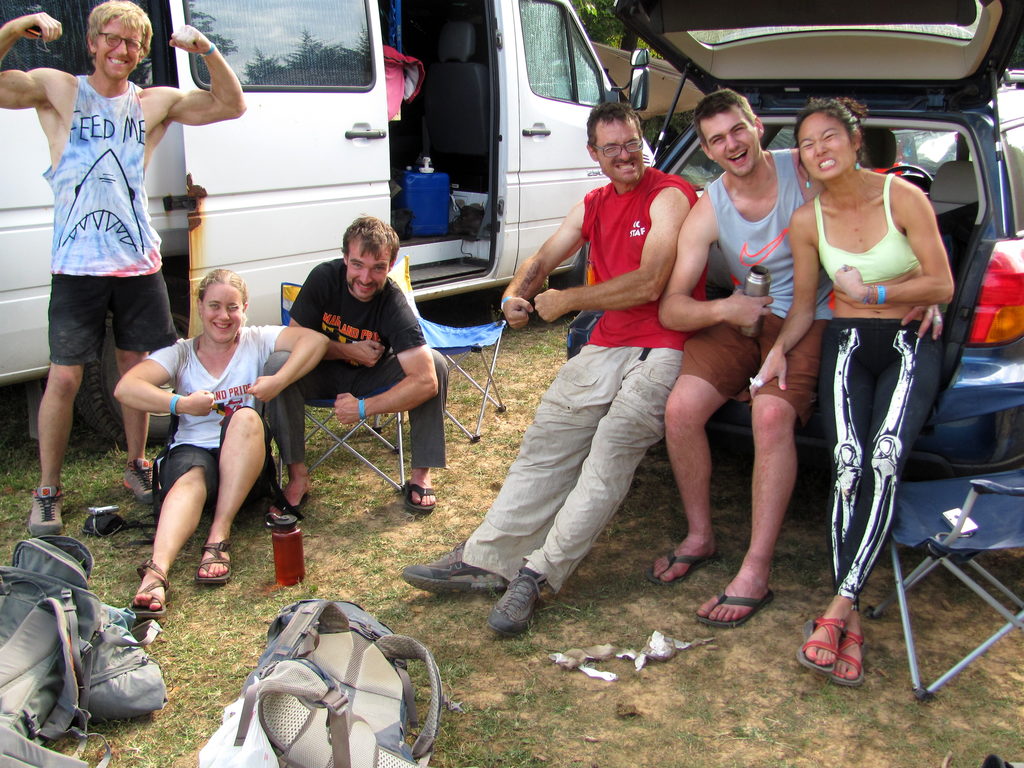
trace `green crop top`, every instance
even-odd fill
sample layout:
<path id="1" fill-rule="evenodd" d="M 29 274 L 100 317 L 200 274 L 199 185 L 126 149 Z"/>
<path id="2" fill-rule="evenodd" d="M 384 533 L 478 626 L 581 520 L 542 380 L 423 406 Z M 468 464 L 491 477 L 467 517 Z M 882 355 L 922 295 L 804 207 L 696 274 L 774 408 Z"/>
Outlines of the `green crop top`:
<path id="1" fill-rule="evenodd" d="M 865 284 L 877 283 L 904 275 L 920 265 L 907 238 L 894 224 L 890 208 L 890 187 L 893 177 L 886 176 L 883 189 L 883 204 L 888 228 L 886 234 L 873 246 L 866 251 L 857 253 L 843 250 L 830 245 L 825 235 L 819 197 L 814 198 L 814 207 L 817 225 L 819 259 L 828 276 L 834 280 L 835 274 L 842 266 L 847 265 L 858 269 Z"/>

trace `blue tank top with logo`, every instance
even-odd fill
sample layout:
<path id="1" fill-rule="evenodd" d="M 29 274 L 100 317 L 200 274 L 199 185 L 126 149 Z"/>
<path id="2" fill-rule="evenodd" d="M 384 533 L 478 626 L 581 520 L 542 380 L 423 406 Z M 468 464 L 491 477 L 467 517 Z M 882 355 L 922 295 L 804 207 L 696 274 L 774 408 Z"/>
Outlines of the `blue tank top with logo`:
<path id="1" fill-rule="evenodd" d="M 785 317 L 792 305 L 793 295 L 792 253 L 788 236 L 790 217 L 804 202 L 791 151 L 779 150 L 770 153 L 775 165 L 778 187 L 776 204 L 768 215 L 757 221 L 748 221 L 735 207 L 724 184 L 724 176 L 717 179 L 707 187 L 717 219 L 719 251 L 726 264 L 734 286 L 742 285 L 751 266 L 762 265 L 769 269 L 772 277 L 770 291 L 773 301 L 769 308 L 776 316 Z M 832 316 L 827 303 L 832 284 L 822 270 L 820 275 L 815 319 L 827 319 Z"/>

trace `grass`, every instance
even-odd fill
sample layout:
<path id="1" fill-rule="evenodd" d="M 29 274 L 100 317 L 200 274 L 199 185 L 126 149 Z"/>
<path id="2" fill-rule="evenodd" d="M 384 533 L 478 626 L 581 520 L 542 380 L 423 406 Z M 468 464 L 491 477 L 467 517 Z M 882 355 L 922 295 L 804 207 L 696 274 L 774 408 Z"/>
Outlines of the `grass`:
<path id="1" fill-rule="evenodd" d="M 682 585 L 657 589 L 644 581 L 642 572 L 686 530 L 663 445 L 651 450 L 623 507 L 561 593 L 547 600 L 530 632 L 516 639 L 497 639 L 484 625 L 492 596 L 438 597 L 410 588 L 399 577 L 402 566 L 433 559 L 473 531 L 500 487 L 541 395 L 563 360 L 565 323 L 533 323 L 527 330 L 506 332 L 499 367 L 506 414 L 487 413 L 482 441 L 472 445 L 453 428 L 448 431 L 449 469 L 436 475 L 439 509 L 425 520 L 406 515 L 399 497 L 347 455 L 337 454 L 317 473 L 304 527 L 308 578 L 292 589 L 274 586 L 269 538 L 257 509 L 241 515 L 233 535 L 234 580 L 224 588 L 199 588 L 191 582 L 205 528 L 190 543 L 171 572 L 170 612 L 152 654 L 162 665 L 171 698 L 166 708 L 149 718 L 94 726 L 110 740 L 118 767 L 188 766 L 217 726 L 222 708 L 235 698 L 264 645 L 266 628 L 280 607 L 304 597 L 357 601 L 399 632 L 423 639 L 438 659 L 449 698 L 461 703 L 465 714 L 447 713 L 432 765 L 453 768 L 769 766 L 941 766 L 976 767 L 989 752 L 1024 760 L 1021 736 L 1024 682 L 1019 638 L 1006 638 L 928 704 L 918 703 L 911 694 L 897 612 L 867 624 L 867 683 L 859 690 L 842 689 L 797 665 L 794 657 L 803 624 L 826 604 L 830 590 L 826 537 L 824 472 L 802 467 L 773 570 L 774 604 L 744 628 L 714 632 L 692 621 L 693 609 L 723 588 L 741 560 L 749 534 L 750 456 L 715 448 L 714 501 L 723 561 L 704 568 Z M 81 426 L 74 427 L 65 473 L 67 531 L 78 534 L 88 505 L 118 503 L 127 518 L 145 514 L 119 486 L 123 454 Z M 23 537 L 28 495 L 39 470 L 19 385 L 0 390 L 0 531 L 10 544 Z M 972 638 L 987 635 L 995 622 L 943 575 L 913 599 L 923 663 L 932 672 Z M 627 661 L 613 660 L 596 665 L 619 673 L 620 681 L 607 684 L 552 665 L 548 653 L 603 643 L 639 648 L 655 628 L 681 640 L 714 636 L 714 642 L 635 673 Z M 108 603 L 126 605 L 137 584 L 134 568 L 148 553 L 127 534 L 87 542 L 97 560 L 92 587 Z M 1024 557 L 1005 555 L 995 559 L 994 570 L 1011 583 L 1024 583 Z M 876 569 L 863 600 L 876 603 L 889 591 L 891 571 L 886 561 Z M 449 401 L 462 417 L 476 414 L 468 386 L 453 378 Z"/>

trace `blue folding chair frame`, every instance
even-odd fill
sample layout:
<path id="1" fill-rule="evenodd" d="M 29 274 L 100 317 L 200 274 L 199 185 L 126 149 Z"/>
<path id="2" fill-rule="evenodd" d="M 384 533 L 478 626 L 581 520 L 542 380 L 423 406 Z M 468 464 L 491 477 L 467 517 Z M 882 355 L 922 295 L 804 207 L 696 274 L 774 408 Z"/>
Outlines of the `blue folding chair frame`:
<path id="1" fill-rule="evenodd" d="M 1013 629 L 1024 631 L 1024 600 L 978 563 L 975 558 L 985 553 L 1003 549 L 1024 548 L 1024 469 L 976 478 L 962 478 L 901 484 L 898 494 L 896 514 L 892 533 L 891 550 L 896 589 L 882 604 L 868 611 L 868 617 L 877 618 L 894 600 L 898 600 L 914 693 L 920 700 L 926 700 Z M 953 574 L 1006 621 L 1003 625 L 929 685 L 923 686 L 906 593 L 940 565 Z M 927 557 L 908 575 L 904 577 L 899 558 L 898 545 L 926 549 Z M 957 524 L 951 529 L 941 514 L 957 499 L 964 499 Z M 962 533 L 968 516 L 977 524 L 977 531 L 971 534 Z M 968 570 L 980 578 L 976 581 Z"/>
<path id="2" fill-rule="evenodd" d="M 333 442 L 309 467 L 310 472 L 317 468 L 339 448 L 343 447 L 357 459 L 391 485 L 396 490 L 401 490 L 406 482 L 403 442 L 403 413 L 391 414 L 384 418 L 373 417 L 362 420 L 341 434 L 330 427 L 330 419 L 333 414 L 334 400 L 306 400 L 305 416 L 312 426 L 305 436 L 306 443 L 322 431 Z M 397 456 L 397 479 L 386 472 L 371 460 L 368 455 L 354 446 L 352 441 L 363 435 L 379 443 L 385 449 Z M 393 425 L 395 430 L 394 442 L 384 435 L 384 430 Z M 327 409 L 330 413 L 323 419 L 316 411 L 320 409 Z"/>

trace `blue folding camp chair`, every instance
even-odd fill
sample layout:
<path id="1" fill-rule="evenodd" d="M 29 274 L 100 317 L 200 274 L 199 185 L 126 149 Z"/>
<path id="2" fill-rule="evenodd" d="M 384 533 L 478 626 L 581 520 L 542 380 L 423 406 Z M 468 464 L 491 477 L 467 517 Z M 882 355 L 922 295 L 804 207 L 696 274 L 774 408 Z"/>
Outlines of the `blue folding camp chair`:
<path id="1" fill-rule="evenodd" d="M 503 413 L 507 409 L 500 399 L 495 373 L 502 334 L 506 323 L 501 321 L 470 327 L 445 326 L 420 317 L 420 323 L 427 345 L 443 355 L 449 366 L 449 371 L 458 371 L 482 396 L 477 421 L 472 431 L 450 411 L 446 404 L 445 415 L 474 443 L 480 441 L 482 425 L 488 403 L 492 404 L 498 413 Z M 473 354 L 480 355 L 482 374 L 478 374 L 479 382 L 468 369 L 468 357 Z"/>
<path id="2" fill-rule="evenodd" d="M 505 412 L 506 408 L 501 399 L 495 374 L 501 339 L 506 324 L 504 320 L 470 327 L 456 327 L 439 324 L 421 317 L 413 295 L 407 257 L 400 257 L 389 274 L 406 296 L 410 307 L 419 319 L 426 343 L 445 358 L 450 372 L 454 370 L 461 374 L 481 395 L 481 402 L 476 423 L 472 431 L 445 406 L 445 415 L 474 443 L 480 441 L 482 425 L 489 402 L 499 414 Z M 471 354 L 480 356 L 480 365 L 474 367 L 481 371 L 474 377 L 468 364 Z"/>
<path id="3" fill-rule="evenodd" d="M 891 550 L 896 589 L 881 605 L 868 611 L 868 617 L 876 618 L 896 599 L 899 604 L 914 694 L 921 700 L 927 699 L 1013 629 L 1024 631 L 1024 601 L 976 561 L 980 556 L 994 551 L 1024 547 L 1024 469 L 972 478 L 958 478 L 924 482 L 905 482 L 900 485 L 892 534 Z M 922 581 L 940 565 L 952 573 L 1006 621 L 1001 627 L 929 685 L 922 684 L 906 592 Z M 927 554 L 922 563 L 907 576 L 903 575 L 898 552 L 899 545 L 924 549 Z M 962 499 L 960 507 L 949 510 Z M 954 521 L 951 526 L 944 513 Z"/>
<path id="4" fill-rule="evenodd" d="M 368 417 L 344 431 L 331 427 L 334 404 L 333 399 L 312 399 L 306 401 L 305 415 L 311 429 L 304 435 L 306 443 L 319 434 L 323 434 L 328 440 L 328 447 L 313 461 L 308 463 L 309 472 L 315 470 L 338 449 L 342 447 L 400 492 L 406 481 L 403 441 L 403 413 Z M 290 323 L 290 309 L 302 286 L 294 283 L 281 283 L 281 321 L 284 326 Z M 380 453 L 396 457 L 395 469 L 385 468 L 381 459 L 374 460 Z"/>

